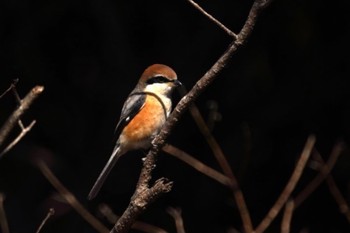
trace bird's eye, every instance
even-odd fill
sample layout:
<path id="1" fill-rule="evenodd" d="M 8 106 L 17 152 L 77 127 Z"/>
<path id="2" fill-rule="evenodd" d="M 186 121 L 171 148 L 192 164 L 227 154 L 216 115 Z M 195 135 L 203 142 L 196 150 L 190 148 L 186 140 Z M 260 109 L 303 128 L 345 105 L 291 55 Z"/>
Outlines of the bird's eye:
<path id="1" fill-rule="evenodd" d="M 171 82 L 173 81 L 168 79 L 168 78 L 161 76 L 156 76 L 151 78 L 146 81 L 148 85 L 149 84 L 158 83 L 164 83 Z"/>

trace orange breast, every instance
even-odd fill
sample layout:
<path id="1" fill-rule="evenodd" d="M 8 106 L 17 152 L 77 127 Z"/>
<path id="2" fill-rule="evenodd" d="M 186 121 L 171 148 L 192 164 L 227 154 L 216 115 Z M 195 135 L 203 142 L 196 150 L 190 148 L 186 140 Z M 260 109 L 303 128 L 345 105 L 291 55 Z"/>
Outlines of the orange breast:
<path id="1" fill-rule="evenodd" d="M 129 146 L 133 148 L 140 147 L 141 144 L 150 144 L 152 137 L 158 133 L 162 126 L 165 122 L 166 118 L 165 116 L 166 110 L 159 100 L 155 97 L 151 95 L 147 95 L 146 98 L 144 107 L 140 111 L 129 123 L 124 129 L 122 133 L 125 140 L 131 144 Z M 146 147 L 143 145 L 141 147 Z"/>

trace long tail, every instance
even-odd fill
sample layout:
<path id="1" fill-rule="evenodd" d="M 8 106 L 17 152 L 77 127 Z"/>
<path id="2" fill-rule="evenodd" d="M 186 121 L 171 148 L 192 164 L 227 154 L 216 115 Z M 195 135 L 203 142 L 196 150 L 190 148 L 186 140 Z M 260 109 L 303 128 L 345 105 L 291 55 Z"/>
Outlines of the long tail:
<path id="1" fill-rule="evenodd" d="M 114 149 L 110 158 L 102 171 L 97 179 L 90 192 L 88 196 L 88 199 L 91 200 L 96 197 L 96 196 L 100 190 L 105 181 L 107 177 L 111 171 L 115 164 L 122 154 L 120 153 L 120 149 L 119 145 L 116 145 Z"/>

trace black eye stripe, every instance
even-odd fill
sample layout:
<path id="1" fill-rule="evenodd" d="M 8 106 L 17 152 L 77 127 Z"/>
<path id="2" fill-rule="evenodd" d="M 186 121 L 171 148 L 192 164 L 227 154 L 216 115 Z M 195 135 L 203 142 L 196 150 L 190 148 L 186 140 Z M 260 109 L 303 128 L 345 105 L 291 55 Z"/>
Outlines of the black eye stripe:
<path id="1" fill-rule="evenodd" d="M 169 79 L 163 76 L 157 76 L 153 77 L 147 80 L 146 83 L 149 84 L 158 83 L 162 83 L 173 82 L 173 80 L 169 80 Z"/>

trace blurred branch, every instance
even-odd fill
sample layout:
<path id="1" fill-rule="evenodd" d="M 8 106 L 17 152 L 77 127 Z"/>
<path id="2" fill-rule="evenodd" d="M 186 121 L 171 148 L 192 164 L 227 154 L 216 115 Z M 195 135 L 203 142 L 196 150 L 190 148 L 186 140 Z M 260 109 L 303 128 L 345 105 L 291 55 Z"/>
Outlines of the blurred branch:
<path id="1" fill-rule="evenodd" d="M 157 180 L 153 186 L 149 187 L 149 183 L 152 177 L 151 174 L 155 166 L 157 154 L 164 144 L 172 129 L 184 112 L 198 97 L 218 76 L 218 75 L 227 64 L 232 56 L 246 41 L 252 32 L 259 14 L 272 0 L 255 0 L 251 8 L 246 21 L 239 33 L 223 54 L 194 86 L 185 97 L 182 98 L 170 115 L 167 121 L 161 131 L 152 142 L 153 145 L 147 155 L 143 165 L 138 183 L 134 194 L 129 205 L 117 222 L 111 231 L 120 233 L 128 231 L 135 220 L 147 207 L 148 205 L 162 194 L 170 191 L 172 187 L 172 183 L 168 182 L 163 179 Z M 252 232 L 252 227 L 249 215 L 247 215 L 249 218 L 244 218 L 244 227 L 247 233 Z M 243 201 L 243 194 L 239 198 Z"/>
<path id="2" fill-rule="evenodd" d="M 168 232 L 163 229 L 158 227 L 150 224 L 138 221 L 135 221 L 131 228 L 136 230 L 141 231 L 148 233 L 166 233 Z M 110 223 L 114 223 L 118 220 L 119 216 L 116 215 L 109 206 L 103 203 L 98 206 L 98 210 L 100 214 L 104 216 Z"/>
<path id="3" fill-rule="evenodd" d="M 21 100 L 20 100 L 17 92 L 15 89 L 15 84 L 12 84 L 8 90 L 5 93 L 9 91 L 9 90 L 13 90 L 15 94 L 17 101 L 19 101 L 19 105 L 15 111 L 11 114 L 0 130 L 0 146 L 3 145 L 4 141 L 5 141 L 9 134 L 16 124 L 17 123 L 21 125 L 22 131 L 18 137 L 2 152 L 0 158 L 18 142 L 32 127 L 34 125 L 33 121 L 28 127 L 24 128 L 22 122 L 20 121 L 20 117 L 27 111 L 34 100 L 41 94 L 45 87 L 41 86 L 36 86 Z"/>
<path id="4" fill-rule="evenodd" d="M 294 202 L 292 199 L 288 201 L 287 202 L 285 206 L 285 210 L 283 216 L 281 227 L 281 233 L 289 233 L 290 231 L 290 225 L 293 213 L 294 207 Z"/>
<path id="5" fill-rule="evenodd" d="M 211 178 L 226 186 L 230 187 L 232 185 L 230 179 L 226 176 L 206 165 L 200 161 L 191 156 L 185 152 L 169 144 L 167 144 L 161 149 L 165 152 L 186 163 L 198 171 Z"/>
<path id="6" fill-rule="evenodd" d="M 267 227 L 268 227 L 278 214 L 283 206 L 289 198 L 291 194 L 299 180 L 301 176 L 312 151 L 316 140 L 314 136 L 312 135 L 308 137 L 307 141 L 294 170 L 287 184 L 277 200 L 265 217 L 258 226 L 255 231 L 255 233 L 261 233 L 265 231 Z"/>
<path id="7" fill-rule="evenodd" d="M 52 185 L 69 204 L 88 222 L 93 228 L 99 232 L 105 233 L 108 232 L 108 229 L 90 213 L 86 210 L 83 206 L 69 190 L 65 187 L 62 184 L 57 178 L 43 161 L 39 160 L 36 164 L 41 172 Z"/>
<path id="8" fill-rule="evenodd" d="M 4 206 L 4 201 L 5 197 L 3 193 L 0 193 L 0 222 L 1 232 L 4 233 L 8 233 L 10 232 L 9 229 L 7 220 L 5 211 Z"/>
<path id="9" fill-rule="evenodd" d="M 332 176 L 328 176 L 326 179 L 326 182 L 331 193 L 333 197 L 337 203 L 339 207 L 340 212 L 345 215 L 346 218 L 349 223 L 350 223 L 350 211 L 349 206 L 336 184 Z"/>
<path id="10" fill-rule="evenodd" d="M 340 154 L 343 150 L 343 143 L 339 143 L 334 146 L 332 151 L 327 162 L 326 164 L 316 149 L 312 156 L 320 163 L 319 173 L 295 198 L 295 208 L 297 208 L 307 197 L 311 195 L 312 191 L 313 193 L 317 187 L 327 178 L 334 166 Z"/>
<path id="11" fill-rule="evenodd" d="M 327 173 L 327 175 L 323 175 L 326 179 L 326 183 L 330 191 L 330 192 L 337 203 L 339 207 L 340 212 L 345 215 L 346 219 L 350 224 L 350 209 L 348 204 L 346 200 L 343 196 L 336 184 L 330 172 L 333 166 L 334 165 L 332 161 L 336 159 L 333 157 L 338 157 L 342 150 L 344 145 L 341 143 L 336 145 L 333 149 L 329 159 L 328 160 L 327 164 L 324 164 L 324 160 L 323 159 L 319 153 L 314 153 L 314 155 L 315 159 L 319 161 L 322 165 L 320 170 L 321 174 L 323 173 Z"/>
<path id="12" fill-rule="evenodd" d="M 177 233 L 185 233 L 185 232 L 181 210 L 180 208 L 176 208 L 170 207 L 166 209 L 168 213 L 169 214 L 174 218 L 177 231 Z"/>
<path id="13" fill-rule="evenodd" d="M 46 223 L 49 218 L 54 215 L 55 212 L 53 208 L 50 208 L 49 211 L 46 216 L 43 220 L 39 227 L 38 228 L 36 232 L 37 233 L 39 233 L 43 227 Z"/>
<path id="14" fill-rule="evenodd" d="M 204 136 L 208 144 L 212 150 L 214 155 L 225 175 L 225 176 L 229 178 L 229 186 L 228 186 L 231 190 L 235 199 L 244 227 L 246 232 L 251 232 L 253 229 L 253 227 L 248 208 L 245 201 L 244 196 L 239 186 L 237 179 L 232 170 L 229 163 L 226 158 L 219 144 L 216 140 L 211 133 L 200 112 L 194 103 L 189 106 L 190 112 L 198 127 L 201 132 Z M 180 94 L 185 95 L 186 91 L 184 88 L 180 89 Z"/>

